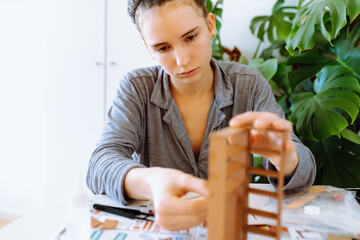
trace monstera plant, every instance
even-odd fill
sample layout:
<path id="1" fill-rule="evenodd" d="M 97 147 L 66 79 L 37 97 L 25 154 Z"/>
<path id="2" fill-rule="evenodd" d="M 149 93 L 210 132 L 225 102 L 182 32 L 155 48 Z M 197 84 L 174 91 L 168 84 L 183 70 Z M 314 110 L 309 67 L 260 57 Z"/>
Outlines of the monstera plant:
<path id="1" fill-rule="evenodd" d="M 220 35 L 220 31 L 222 24 L 223 4 L 223 0 L 218 0 L 214 1 L 208 0 L 206 2 L 206 7 L 207 11 L 213 13 L 215 17 L 217 34 L 212 43 L 212 57 L 218 60 L 225 60 L 238 62 L 244 64 L 248 64 L 258 69 L 267 80 L 269 80 L 273 77 L 276 72 L 277 68 L 277 60 L 274 58 L 269 58 L 265 60 L 262 58 L 254 58 L 249 64 L 246 58 L 242 56 L 241 51 L 235 47 L 232 51 L 222 45 Z"/>
<path id="2" fill-rule="evenodd" d="M 316 0 L 306 1 L 300 0 L 296 6 L 285 5 L 284 0 L 278 0 L 274 6 L 272 15 L 255 17 L 252 21 L 250 28 L 254 35 L 262 42 L 267 38 L 271 45 L 259 55 L 265 60 L 275 56 L 279 59 L 277 71 L 270 81 L 277 99 L 287 116 L 294 124 L 294 129 L 303 142 L 311 149 L 315 156 L 317 164 L 316 184 L 327 184 L 340 187 L 360 187 L 360 119 L 359 115 L 360 99 L 360 19 L 360 0 Z"/>

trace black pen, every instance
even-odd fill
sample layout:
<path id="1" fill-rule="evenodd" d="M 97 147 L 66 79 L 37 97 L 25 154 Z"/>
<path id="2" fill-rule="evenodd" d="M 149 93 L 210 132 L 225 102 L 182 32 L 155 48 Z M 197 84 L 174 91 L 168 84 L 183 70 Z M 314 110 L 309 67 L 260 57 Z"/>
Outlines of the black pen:
<path id="1" fill-rule="evenodd" d="M 93 204 L 93 207 L 94 209 L 110 213 L 124 217 L 131 219 L 138 219 L 143 220 L 154 221 L 154 214 L 144 213 L 138 210 L 133 209 L 121 208 L 109 206 L 98 204 Z"/>

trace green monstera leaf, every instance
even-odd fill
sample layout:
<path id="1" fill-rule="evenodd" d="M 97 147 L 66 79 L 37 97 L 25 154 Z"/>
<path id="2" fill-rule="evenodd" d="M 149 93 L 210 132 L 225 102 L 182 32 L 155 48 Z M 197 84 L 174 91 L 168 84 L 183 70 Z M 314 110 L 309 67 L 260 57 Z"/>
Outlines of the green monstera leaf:
<path id="1" fill-rule="evenodd" d="M 290 119 L 296 126 L 297 132 L 306 139 L 315 140 L 322 140 L 327 138 L 332 135 L 336 135 L 340 137 L 340 132 L 349 125 L 349 121 L 353 124 L 359 111 L 360 103 L 360 98 L 358 94 L 360 93 L 360 86 L 358 81 L 351 73 L 350 69 L 343 66 L 329 66 L 322 69 L 318 74 L 313 86 L 315 92 L 305 92 L 295 95 L 292 99 L 292 103 Z"/>
<path id="2" fill-rule="evenodd" d="M 252 21 L 250 25 L 250 29 L 252 34 L 256 34 L 257 38 L 263 41 L 266 33 L 270 42 L 285 40 L 289 34 L 291 30 L 292 23 L 291 22 L 295 15 L 293 10 L 297 8 L 294 6 L 283 6 L 285 0 L 279 0 L 274 6 L 272 11 L 272 15 L 268 16 L 261 16 L 255 17 Z"/>
<path id="3" fill-rule="evenodd" d="M 314 77 L 323 67 L 336 64 L 336 61 L 323 53 L 320 49 L 314 49 L 314 50 L 303 52 L 289 57 L 287 61 L 287 65 L 305 65 L 300 68 L 289 73 L 289 80 L 291 88 L 293 89 L 302 81 L 308 78 Z"/>
<path id="4" fill-rule="evenodd" d="M 312 0 L 305 3 L 297 12 L 293 24 L 292 29 L 286 41 L 286 48 L 292 55 L 297 47 L 300 52 L 307 49 L 313 49 L 315 42 L 315 34 L 318 29 L 329 43 L 338 36 L 339 32 L 347 23 L 347 17 L 348 15 L 351 23 L 360 13 L 360 0 Z"/>
<path id="5" fill-rule="evenodd" d="M 360 148 L 360 136 L 354 132 L 349 129 L 345 128 L 343 131 L 342 129 L 341 136 L 344 138 L 350 141 L 359 145 Z"/>
<path id="6" fill-rule="evenodd" d="M 340 34 L 334 41 L 334 46 L 330 46 L 325 50 L 319 48 L 307 51 L 290 56 L 287 61 L 287 65 L 302 66 L 289 73 L 289 81 L 293 90 L 301 81 L 310 78 L 314 78 L 317 73 L 325 66 L 336 65 L 340 65 L 345 66 L 350 69 L 359 80 L 360 78 L 360 47 L 357 47 L 357 44 L 360 40 L 360 21 L 357 21 L 350 32 L 346 28 L 342 29 Z"/>
<path id="7" fill-rule="evenodd" d="M 341 34 L 334 42 L 334 46 L 329 50 L 337 56 L 337 62 L 353 70 L 354 74 L 360 79 L 360 47 L 356 45 L 360 42 L 360 21 L 357 21 L 349 33 L 344 29 Z"/>
<path id="8" fill-rule="evenodd" d="M 317 165 L 317 171 L 315 183 L 316 184 L 330 185 L 338 187 L 360 187 L 360 145 L 343 138 L 340 138 L 333 136 L 321 142 L 314 142 L 309 146 L 314 154 Z"/>
<path id="9" fill-rule="evenodd" d="M 261 73 L 268 81 L 274 76 L 277 71 L 277 59 L 269 59 L 265 61 L 261 58 L 255 58 L 248 64 L 258 69 Z"/>

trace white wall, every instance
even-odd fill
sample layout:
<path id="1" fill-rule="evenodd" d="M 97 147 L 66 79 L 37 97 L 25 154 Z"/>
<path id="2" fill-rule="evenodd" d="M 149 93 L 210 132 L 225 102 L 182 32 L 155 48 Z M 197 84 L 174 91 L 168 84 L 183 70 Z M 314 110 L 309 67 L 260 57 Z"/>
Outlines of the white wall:
<path id="1" fill-rule="evenodd" d="M 116 90 L 123 75 L 127 72 L 135 68 L 150 66 L 156 64 L 150 55 L 144 44 L 138 31 L 133 23 L 127 13 L 127 1 L 111 0 L 107 0 L 107 40 L 106 38 L 107 46 L 107 77 L 106 90 L 107 94 L 106 109 L 108 109 L 112 104 L 113 100 L 116 95 Z"/>
<path id="2" fill-rule="evenodd" d="M 70 0 L 46 0 L 46 75 L 47 79 L 46 88 L 46 110 L 48 126 L 46 130 L 47 136 L 47 184 L 46 188 L 47 200 L 49 204 L 55 201 L 66 200 L 69 192 L 78 179 L 77 175 L 81 172 L 85 176 L 88 162 L 101 133 L 104 120 L 104 68 L 103 64 L 104 60 L 104 1 Z"/>
<path id="3" fill-rule="evenodd" d="M 223 9 L 223 21 L 221 30 L 220 34 L 223 46 L 232 49 L 235 45 L 250 62 L 256 50 L 259 40 L 251 34 L 250 27 L 251 20 L 256 16 L 265 15 L 269 16 L 272 12 L 272 8 L 276 0 L 224 0 Z M 259 53 L 269 44 L 265 43 L 261 45 Z"/>
<path id="4" fill-rule="evenodd" d="M 46 137 L 45 127 L 46 123 L 45 98 L 44 45 L 44 0 L 38 0 L 28 1 L 20 0 L 0 1 L 0 109 L 1 113 L 0 124 L 0 213 L 9 211 L 15 214 L 22 214 L 30 212 L 34 208 L 40 207 L 44 202 L 46 155 L 45 149 Z"/>
<path id="5" fill-rule="evenodd" d="M 97 66 L 95 62 L 104 62 L 104 6 L 103 1 L 67 0 L 0 0 L 0 104 L 1 108 L 0 129 L 0 219 L 9 219 L 36 211 L 48 204 L 66 200 L 69 191 L 78 179 L 78 173 L 86 171 L 88 161 L 102 130 L 104 118 L 103 112 L 104 104 L 104 66 Z"/>

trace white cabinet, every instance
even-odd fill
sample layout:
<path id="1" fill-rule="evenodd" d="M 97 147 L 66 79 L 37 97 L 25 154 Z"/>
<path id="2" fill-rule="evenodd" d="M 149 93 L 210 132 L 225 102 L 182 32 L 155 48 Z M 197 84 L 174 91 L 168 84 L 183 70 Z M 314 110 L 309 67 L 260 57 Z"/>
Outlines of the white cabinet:
<path id="1" fill-rule="evenodd" d="M 142 40 L 141 37 L 132 21 L 127 13 L 127 1 L 123 0 L 106 0 L 106 7 L 107 11 L 106 15 L 106 44 L 105 48 L 106 52 L 106 77 L 105 81 L 106 87 L 106 109 L 109 109 L 116 94 L 116 90 L 120 80 L 125 73 L 133 69 L 143 67 L 154 65 L 155 61 L 151 57 Z"/>
<path id="2" fill-rule="evenodd" d="M 0 160 L 0 219 L 11 220 L 15 217 L 29 212 L 33 209 L 41 206 L 44 201 L 45 170 L 46 166 L 45 157 L 45 146 L 46 142 L 45 131 L 46 118 L 44 97 L 45 93 L 44 60 L 44 31 L 43 27 L 44 7 L 44 0 L 34 0 L 32 1 L 0 1 L 0 101 L 0 147 L 1 151 Z"/>
<path id="3" fill-rule="evenodd" d="M 48 0 L 47 5 L 47 61 L 47 117 L 48 121 L 47 140 L 48 159 L 47 176 L 47 186 L 46 190 L 50 201 L 67 197 L 66 193 L 77 179 L 77 173 L 86 171 L 88 162 L 102 131 L 107 111 L 111 105 L 119 82 L 124 74 L 134 68 L 152 65 L 155 64 L 143 43 L 137 30 L 127 14 L 127 0 L 98 0 L 94 1 L 80 0 Z"/>
<path id="4" fill-rule="evenodd" d="M 80 171 L 85 172 L 89 159 L 103 128 L 105 103 L 104 76 L 104 68 L 95 64 L 105 60 L 104 45 L 104 30 L 105 6 L 103 0 L 92 1 L 80 0 L 41 0 L 27 1 L 17 0 L 15 1 L 0 1 L 0 27 L 1 31 L 0 46 L 0 93 L 2 116 L 0 120 L 1 143 L 0 174 L 0 216 L 4 213 L 20 215 L 36 211 L 46 203 L 67 199 L 69 190 L 74 184 Z"/>
<path id="5" fill-rule="evenodd" d="M 46 103 L 47 125 L 46 131 L 47 135 L 47 161 L 46 192 L 48 202 L 58 201 L 59 199 L 66 200 L 69 192 L 77 181 L 79 172 L 86 173 L 88 162 L 102 131 L 104 119 L 104 68 L 97 63 L 103 63 L 105 58 L 104 47 L 104 2 L 99 0 L 95 1 L 77 0 L 46 0 Z"/>

